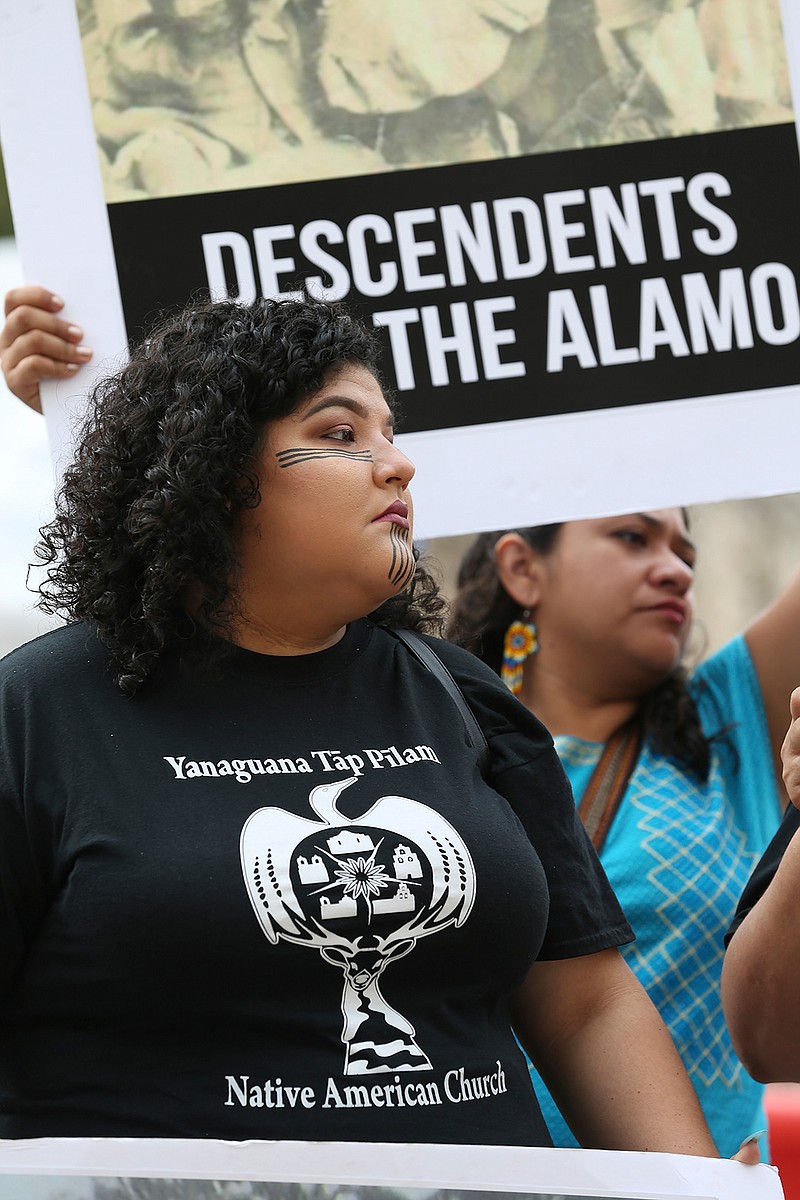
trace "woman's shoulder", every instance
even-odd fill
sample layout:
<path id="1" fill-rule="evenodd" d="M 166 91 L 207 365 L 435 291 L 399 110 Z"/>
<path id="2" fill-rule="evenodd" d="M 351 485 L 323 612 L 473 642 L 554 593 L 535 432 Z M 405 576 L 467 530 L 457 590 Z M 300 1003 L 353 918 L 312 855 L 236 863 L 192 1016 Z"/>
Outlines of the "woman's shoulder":
<path id="1" fill-rule="evenodd" d="M 530 759 L 553 746 L 552 737 L 537 717 L 512 694 L 495 672 L 476 656 L 462 647 L 431 635 L 419 634 L 442 662 L 459 687 L 488 740 L 506 735 L 519 743 L 519 751 L 523 758 Z"/>
<path id="2" fill-rule="evenodd" d="M 700 713 L 702 723 L 714 722 L 722 715 L 729 724 L 733 710 L 749 711 L 755 706 L 763 711 L 763 700 L 758 679 L 745 637 L 741 634 L 734 637 L 711 655 L 692 672 L 689 682 L 689 689 Z"/>
<path id="3" fill-rule="evenodd" d="M 746 825 L 758 824 L 756 840 L 763 847 L 764 841 L 774 830 L 780 807 L 770 734 L 759 681 L 745 638 L 740 635 L 728 643 L 706 661 L 693 675 L 691 687 L 704 733 L 711 741 L 712 762 L 716 764 L 716 775 L 729 801 L 739 812 L 741 822 Z"/>
<path id="4" fill-rule="evenodd" d="M 76 622 L 52 629 L 11 651 L 0 660 L 0 685 L 12 685 L 22 682 L 26 687 L 34 683 L 45 684 L 56 684 L 62 680 L 69 682 L 81 667 L 97 667 L 105 669 L 109 656 L 101 643 L 94 625 L 84 622 Z"/>
<path id="5" fill-rule="evenodd" d="M 474 654 L 464 648 L 439 637 L 418 632 L 417 637 L 424 641 L 443 663 L 455 680 L 468 686 L 487 689 L 491 693 L 496 693 L 500 696 L 513 698 L 496 673 Z"/>
<path id="6" fill-rule="evenodd" d="M 731 638 L 706 658 L 691 672 L 690 687 L 702 686 L 705 681 L 712 680 L 721 682 L 731 680 L 736 681 L 742 670 L 755 671 L 745 636 L 740 633 Z"/>

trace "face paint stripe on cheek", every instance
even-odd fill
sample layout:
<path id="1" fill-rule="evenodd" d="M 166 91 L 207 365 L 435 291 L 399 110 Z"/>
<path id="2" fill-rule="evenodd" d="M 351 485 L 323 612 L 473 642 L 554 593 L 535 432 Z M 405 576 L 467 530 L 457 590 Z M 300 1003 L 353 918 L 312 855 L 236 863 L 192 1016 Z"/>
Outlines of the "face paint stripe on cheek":
<path id="1" fill-rule="evenodd" d="M 280 466 L 284 468 L 314 459 L 343 458 L 355 461 L 370 463 L 374 460 L 370 450 L 360 451 L 351 451 L 328 449 L 292 448 L 275 453 Z"/>

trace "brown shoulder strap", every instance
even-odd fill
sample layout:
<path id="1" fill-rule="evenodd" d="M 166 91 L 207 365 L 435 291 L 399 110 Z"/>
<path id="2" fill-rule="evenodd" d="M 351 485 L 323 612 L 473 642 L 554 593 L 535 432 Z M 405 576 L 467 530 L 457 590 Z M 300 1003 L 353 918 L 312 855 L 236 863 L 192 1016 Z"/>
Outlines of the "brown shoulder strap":
<path id="1" fill-rule="evenodd" d="M 617 810 L 639 756 L 642 740 L 641 726 L 638 719 L 634 719 L 616 731 L 607 742 L 586 788 L 578 808 L 579 815 L 590 838 L 599 853 Z"/>

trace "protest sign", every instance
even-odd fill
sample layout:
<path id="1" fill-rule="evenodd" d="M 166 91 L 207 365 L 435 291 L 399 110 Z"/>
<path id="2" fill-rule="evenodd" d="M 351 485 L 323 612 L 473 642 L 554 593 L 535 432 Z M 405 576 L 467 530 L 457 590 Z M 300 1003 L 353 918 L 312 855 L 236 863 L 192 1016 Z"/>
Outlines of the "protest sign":
<path id="1" fill-rule="evenodd" d="M 162 6 L 139 0 L 43 0 L 29 12 L 3 0 L 1 124 L 24 271 L 66 295 L 106 369 L 160 311 L 206 289 L 216 296 L 291 295 L 302 284 L 328 299 L 343 299 L 381 332 L 387 374 L 403 405 L 404 446 L 417 464 L 418 532 L 430 535 L 607 512 L 794 490 L 800 486 L 794 435 L 800 432 L 800 236 L 794 214 L 800 201 L 800 171 L 789 84 L 800 39 L 789 36 L 798 14 L 772 0 L 654 7 L 650 21 L 640 21 L 642 7 L 599 0 L 520 0 L 515 6 L 460 0 L 437 5 L 342 0 L 327 4 L 206 1 Z M 30 78 L 49 80 L 33 97 Z"/>

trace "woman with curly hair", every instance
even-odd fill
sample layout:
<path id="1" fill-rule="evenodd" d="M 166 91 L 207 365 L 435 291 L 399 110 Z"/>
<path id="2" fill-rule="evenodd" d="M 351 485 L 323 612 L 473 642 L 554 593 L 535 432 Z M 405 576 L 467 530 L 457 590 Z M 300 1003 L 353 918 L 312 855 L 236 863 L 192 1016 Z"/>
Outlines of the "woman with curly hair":
<path id="1" fill-rule="evenodd" d="M 622 953 L 662 1015 L 687 1068 L 722 1154 L 739 1144 L 741 1128 L 763 1128 L 762 1088 L 747 1076 L 732 1047 L 720 1001 L 723 936 L 749 872 L 777 826 L 784 797 L 779 782 L 779 755 L 789 694 L 800 673 L 800 577 L 737 638 L 688 677 L 680 663 L 691 626 L 695 549 L 681 508 L 481 534 L 469 548 L 460 569 L 450 635 L 479 655 L 552 733 L 585 824 L 637 937 Z M 575 1145 L 566 1123 L 534 1072 L 534 1082 L 556 1145 Z"/>
<path id="2" fill-rule="evenodd" d="M 0 668 L 0 927 L 5 948 L 0 979 L 0 1132 L 4 1137 L 119 1135 L 549 1145 L 512 1023 L 588 1145 L 714 1154 L 713 1142 L 663 1024 L 616 949 L 631 933 L 576 816 L 565 778 L 546 730 L 473 655 L 435 639 L 442 603 L 412 548 L 411 463 L 393 442 L 392 408 L 377 373 L 373 336 L 340 309 L 317 301 L 193 305 L 157 329 L 118 374 L 101 385 L 40 554 L 49 567 L 43 602 L 71 622 L 10 654 Z M 488 742 L 488 760 L 468 728 L 419 646 L 447 663 Z M 5 366 L 21 387 L 48 372 L 37 357 L 6 336 Z M 424 631 L 410 646 L 392 631 Z"/>

